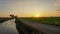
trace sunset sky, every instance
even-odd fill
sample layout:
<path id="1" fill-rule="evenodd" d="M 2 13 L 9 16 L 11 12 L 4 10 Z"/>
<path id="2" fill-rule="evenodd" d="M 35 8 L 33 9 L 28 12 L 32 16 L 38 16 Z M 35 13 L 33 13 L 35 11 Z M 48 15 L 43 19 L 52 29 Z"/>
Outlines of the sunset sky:
<path id="1" fill-rule="evenodd" d="M 18 15 L 16 16 L 23 17 L 33 17 L 31 16 L 36 17 L 34 16 L 38 15 L 41 17 L 45 16 L 43 17 L 50 16 L 60 16 L 60 0 L 0 0 L 0 17 L 6 17 L 10 15 L 11 14 Z"/>

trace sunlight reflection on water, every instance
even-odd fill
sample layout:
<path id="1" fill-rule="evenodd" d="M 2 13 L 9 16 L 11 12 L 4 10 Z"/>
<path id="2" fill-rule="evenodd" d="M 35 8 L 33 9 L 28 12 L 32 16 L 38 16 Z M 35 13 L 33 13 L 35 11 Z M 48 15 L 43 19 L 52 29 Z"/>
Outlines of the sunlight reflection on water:
<path id="1" fill-rule="evenodd" d="M 3 23 L 0 23 L 0 34 L 18 34 L 18 33 L 15 26 L 14 20 L 10 20 Z"/>

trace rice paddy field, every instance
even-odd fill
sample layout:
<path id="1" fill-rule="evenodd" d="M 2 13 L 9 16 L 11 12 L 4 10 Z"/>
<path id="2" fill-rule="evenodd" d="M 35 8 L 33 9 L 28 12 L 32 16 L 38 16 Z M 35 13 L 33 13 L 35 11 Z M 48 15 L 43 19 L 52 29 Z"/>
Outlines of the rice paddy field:
<path id="1" fill-rule="evenodd" d="M 37 17 L 39 18 L 33 17 L 26 17 L 21 19 L 32 21 L 33 22 L 46 24 L 53 25 L 60 26 L 60 17 Z"/>

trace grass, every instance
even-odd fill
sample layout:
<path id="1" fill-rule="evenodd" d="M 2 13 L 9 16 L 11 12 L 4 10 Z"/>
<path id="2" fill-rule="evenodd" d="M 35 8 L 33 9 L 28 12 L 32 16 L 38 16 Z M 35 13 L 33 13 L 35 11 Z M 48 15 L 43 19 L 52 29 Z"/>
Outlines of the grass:
<path id="1" fill-rule="evenodd" d="M 40 23 L 52 25 L 60 26 L 60 17 L 37 17 L 39 18 L 33 17 L 35 18 L 31 17 L 25 17 L 27 18 L 23 18 L 23 19 L 35 22 Z"/>
<path id="2" fill-rule="evenodd" d="M 0 17 L 0 23 L 1 23 L 10 19 L 11 19 L 13 18 L 5 17 Z"/>

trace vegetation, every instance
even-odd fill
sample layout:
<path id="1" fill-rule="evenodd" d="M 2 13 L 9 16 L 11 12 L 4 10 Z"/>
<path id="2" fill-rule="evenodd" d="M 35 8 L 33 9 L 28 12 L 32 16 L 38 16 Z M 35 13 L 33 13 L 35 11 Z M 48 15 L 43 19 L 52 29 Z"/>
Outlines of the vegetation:
<path id="1" fill-rule="evenodd" d="M 21 18 L 23 19 L 36 22 L 40 23 L 53 25 L 60 26 L 60 17 L 37 17 L 39 18 L 33 17 L 27 17 L 25 18 Z"/>
<path id="2" fill-rule="evenodd" d="M 8 20 L 12 19 L 13 18 L 5 17 L 0 17 L 0 23 L 1 23 Z"/>

